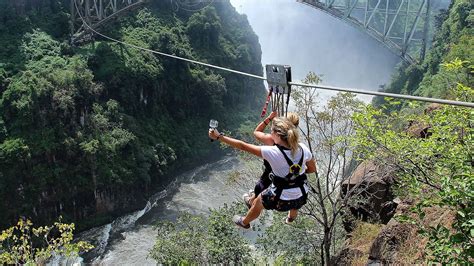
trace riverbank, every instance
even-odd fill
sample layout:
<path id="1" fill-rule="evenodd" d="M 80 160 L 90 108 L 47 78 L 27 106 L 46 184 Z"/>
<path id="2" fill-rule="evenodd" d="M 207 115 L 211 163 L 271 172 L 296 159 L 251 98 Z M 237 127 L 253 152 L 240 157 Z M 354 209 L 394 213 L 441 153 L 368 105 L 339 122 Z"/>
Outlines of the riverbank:
<path id="1" fill-rule="evenodd" d="M 147 259 L 148 250 L 152 248 L 156 238 L 153 227 L 158 221 L 173 220 L 182 212 L 205 215 L 209 213 L 209 209 L 214 209 L 239 200 L 246 188 L 242 186 L 242 182 L 229 181 L 237 175 L 247 175 L 247 169 L 243 169 L 244 163 L 237 155 L 227 155 L 219 160 L 199 166 L 174 177 L 168 185 L 153 195 L 142 209 L 117 218 L 112 222 L 102 226 L 93 228 L 78 235 L 78 239 L 91 242 L 96 248 L 83 256 L 85 263 L 114 265 L 118 264 L 133 265 L 155 265 L 154 261 Z M 254 183 L 248 183 L 249 188 Z"/>

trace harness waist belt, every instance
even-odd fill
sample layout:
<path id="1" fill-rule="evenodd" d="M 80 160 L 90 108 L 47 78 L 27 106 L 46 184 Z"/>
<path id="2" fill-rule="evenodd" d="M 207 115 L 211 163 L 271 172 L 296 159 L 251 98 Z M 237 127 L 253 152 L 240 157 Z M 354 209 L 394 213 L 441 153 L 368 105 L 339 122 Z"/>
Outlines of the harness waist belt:
<path id="1" fill-rule="evenodd" d="M 278 188 L 286 189 L 291 188 L 301 187 L 305 182 L 307 179 L 306 173 L 298 176 L 293 180 L 289 180 L 288 178 L 274 175 L 271 175 L 273 184 Z"/>

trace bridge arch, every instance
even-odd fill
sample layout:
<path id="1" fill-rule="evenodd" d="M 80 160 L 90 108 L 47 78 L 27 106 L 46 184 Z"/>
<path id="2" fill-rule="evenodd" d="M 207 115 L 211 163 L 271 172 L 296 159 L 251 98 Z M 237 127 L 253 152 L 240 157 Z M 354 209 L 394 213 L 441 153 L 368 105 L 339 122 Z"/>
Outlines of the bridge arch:
<path id="1" fill-rule="evenodd" d="M 431 41 L 431 37 L 429 33 L 433 27 L 433 3 L 439 5 L 440 0 L 297 0 L 297 2 L 303 3 L 320 10 L 346 22 L 362 30 L 397 54 L 406 61 L 410 63 L 421 61 L 424 57 Z"/>

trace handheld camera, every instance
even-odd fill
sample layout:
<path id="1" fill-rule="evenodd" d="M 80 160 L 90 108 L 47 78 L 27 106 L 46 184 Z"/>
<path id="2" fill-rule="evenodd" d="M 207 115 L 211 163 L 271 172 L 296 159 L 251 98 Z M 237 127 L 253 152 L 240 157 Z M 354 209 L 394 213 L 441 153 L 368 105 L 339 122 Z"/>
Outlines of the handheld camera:
<path id="1" fill-rule="evenodd" d="M 211 119 L 209 123 L 209 128 L 213 130 L 217 128 L 218 126 L 218 121 L 213 119 Z M 215 140 L 211 139 L 210 138 L 211 142 L 212 142 Z"/>
<path id="2" fill-rule="evenodd" d="M 212 129 L 216 129 L 218 126 L 218 121 L 213 119 L 211 119 L 209 123 L 209 127 Z"/>

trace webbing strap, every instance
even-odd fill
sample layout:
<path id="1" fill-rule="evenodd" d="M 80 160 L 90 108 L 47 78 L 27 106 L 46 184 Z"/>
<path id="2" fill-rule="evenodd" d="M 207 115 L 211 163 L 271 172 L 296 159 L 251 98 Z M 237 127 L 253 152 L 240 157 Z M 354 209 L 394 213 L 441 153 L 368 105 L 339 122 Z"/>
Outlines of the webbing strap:
<path id="1" fill-rule="evenodd" d="M 285 179 L 289 179 L 293 176 L 294 176 L 298 177 L 304 175 L 304 173 L 301 175 L 299 174 L 299 170 L 297 174 L 291 172 L 291 168 L 294 164 L 295 163 L 291 160 L 290 159 L 283 150 L 283 147 L 279 145 L 276 145 L 281 152 L 285 158 L 286 162 L 287 163 L 289 168 L 290 168 L 287 175 L 286 174 Z M 301 157 L 299 162 L 298 163 L 298 167 L 299 165 L 300 169 L 304 167 L 302 167 L 304 155 L 303 147 L 302 149 L 301 146 L 297 145 L 300 147 L 301 151 Z"/>
<path id="2" fill-rule="evenodd" d="M 290 86 L 288 92 L 287 96 L 286 105 L 286 109 L 284 115 L 287 116 L 289 103 L 290 99 L 291 88 Z"/>
<path id="3" fill-rule="evenodd" d="M 294 162 L 289 159 L 289 158 L 284 151 L 282 146 L 280 145 L 276 145 L 283 155 L 289 166 L 291 168 L 292 165 L 294 165 Z M 301 168 L 302 166 L 304 155 L 304 151 L 301 146 L 300 146 L 302 154 L 300 159 L 298 163 L 300 166 Z M 295 175 L 290 172 L 287 176 L 287 178 L 293 175 Z M 299 173 L 298 174 L 299 176 Z"/>
<path id="4" fill-rule="evenodd" d="M 265 116 L 267 111 L 268 105 L 270 101 L 272 94 L 273 89 L 274 88 L 270 87 L 268 95 L 266 101 L 262 110 L 261 117 L 262 119 Z"/>

